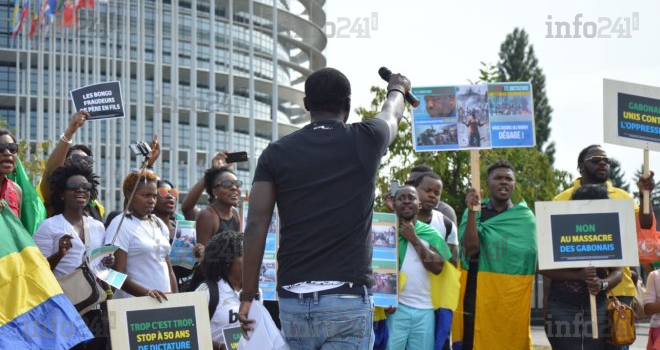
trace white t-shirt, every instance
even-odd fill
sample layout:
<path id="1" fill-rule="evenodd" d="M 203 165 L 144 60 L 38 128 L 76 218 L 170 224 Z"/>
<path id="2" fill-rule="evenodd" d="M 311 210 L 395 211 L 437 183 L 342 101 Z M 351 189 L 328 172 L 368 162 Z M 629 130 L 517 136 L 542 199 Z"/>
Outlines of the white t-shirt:
<path id="1" fill-rule="evenodd" d="M 646 290 L 644 294 L 643 299 L 644 304 L 655 302 L 660 302 L 660 270 L 654 270 L 649 274 L 647 279 Z M 651 316 L 650 325 L 651 328 L 660 328 L 660 314 L 656 313 Z"/>
<path id="2" fill-rule="evenodd" d="M 149 290 L 158 290 L 166 293 L 171 291 L 169 270 L 165 259 L 169 254 L 170 248 L 168 227 L 156 216 L 150 215 L 151 220 L 141 220 L 127 215 L 123 222 L 114 244 L 127 253 L 126 274 Z M 121 214 L 114 219 L 106 230 L 105 243 L 110 245 L 121 218 Z M 131 297 L 133 296 L 121 290 L 117 290 L 113 297 L 114 299 Z"/>
<path id="3" fill-rule="evenodd" d="M 430 279 L 419 255 L 415 250 L 413 244 L 408 242 L 405 256 L 400 271 L 406 274 L 407 278 L 403 288 L 399 295 L 399 302 L 407 306 L 419 309 L 433 309 L 432 299 L 431 298 Z M 420 239 L 423 245 L 428 248 L 429 244 L 425 241 Z"/>
<path id="4" fill-rule="evenodd" d="M 440 234 L 440 235 L 444 240 L 446 236 L 446 243 L 452 245 L 458 246 L 458 242 L 457 231 L 456 225 L 452 222 L 451 231 L 447 237 L 446 232 L 446 227 L 444 223 L 444 217 L 441 212 L 436 210 L 432 210 L 432 219 L 429 225 L 436 229 Z"/>
<path id="5" fill-rule="evenodd" d="M 218 305 L 211 319 L 211 329 L 212 339 L 219 343 L 224 343 L 223 329 L 229 326 L 239 326 L 238 315 L 240 304 L 238 292 L 234 291 L 228 283 L 222 279 L 217 282 L 219 291 Z M 207 304 L 210 300 L 210 294 L 208 286 L 205 282 L 200 284 L 196 291 L 204 291 L 207 299 Z"/>
<path id="6" fill-rule="evenodd" d="M 62 277 L 72 272 L 82 264 L 85 251 L 85 244 L 71 223 L 66 220 L 62 214 L 60 214 L 42 221 L 38 229 L 32 237 L 42 254 L 47 258 L 56 253 L 59 249 L 59 240 L 62 236 L 67 235 L 74 236 L 71 240 L 72 246 L 70 250 L 65 254 L 56 266 L 53 272 L 56 277 Z M 89 234 L 90 240 L 90 251 L 103 245 L 104 241 L 105 231 L 104 224 L 90 217 L 84 217 Z"/>

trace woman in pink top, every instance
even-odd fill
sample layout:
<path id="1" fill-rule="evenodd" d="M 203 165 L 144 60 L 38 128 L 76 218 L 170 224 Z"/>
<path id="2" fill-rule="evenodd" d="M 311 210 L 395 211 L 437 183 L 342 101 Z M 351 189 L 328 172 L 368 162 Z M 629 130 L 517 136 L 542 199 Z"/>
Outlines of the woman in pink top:
<path id="1" fill-rule="evenodd" d="M 660 350 L 660 269 L 651 272 L 647 279 L 647 286 L 644 295 L 644 310 L 647 315 L 652 315 L 651 319 L 647 346 L 647 350 Z"/>

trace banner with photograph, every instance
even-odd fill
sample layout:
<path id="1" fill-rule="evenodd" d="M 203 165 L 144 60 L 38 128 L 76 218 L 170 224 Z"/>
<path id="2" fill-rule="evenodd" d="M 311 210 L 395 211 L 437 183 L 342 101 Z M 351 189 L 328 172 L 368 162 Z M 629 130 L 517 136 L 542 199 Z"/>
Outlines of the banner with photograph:
<path id="1" fill-rule="evenodd" d="M 398 228 L 397 216 L 392 213 L 380 213 L 374 212 L 371 233 L 372 250 L 372 264 L 374 284 L 372 288 L 374 305 L 379 307 L 398 306 L 398 255 L 397 251 L 398 241 L 397 227 Z"/>
<path id="2" fill-rule="evenodd" d="M 172 266 L 180 266 L 192 270 L 196 260 L 193 254 L 193 249 L 196 243 L 196 236 L 195 221 L 178 220 L 177 223 L 175 236 L 171 246 L 170 255 L 170 259 Z"/>
<path id="3" fill-rule="evenodd" d="M 533 103 L 531 84 L 526 82 L 518 83 L 499 83 L 472 85 L 429 87 L 412 88 L 412 92 L 420 98 L 421 104 L 413 110 L 413 132 L 414 150 L 419 151 L 438 151 L 516 147 L 533 147 L 535 142 Z"/>
<path id="4" fill-rule="evenodd" d="M 277 300 L 277 295 L 276 291 L 277 283 L 277 251 L 279 244 L 279 218 L 277 214 L 277 209 L 274 209 L 267 235 L 265 249 L 259 276 L 259 286 L 263 293 L 262 300 L 268 300 L 273 301 Z M 247 218 L 249 210 L 249 203 L 247 202 L 243 202 L 242 211 L 242 227 L 245 228 L 247 224 Z"/>

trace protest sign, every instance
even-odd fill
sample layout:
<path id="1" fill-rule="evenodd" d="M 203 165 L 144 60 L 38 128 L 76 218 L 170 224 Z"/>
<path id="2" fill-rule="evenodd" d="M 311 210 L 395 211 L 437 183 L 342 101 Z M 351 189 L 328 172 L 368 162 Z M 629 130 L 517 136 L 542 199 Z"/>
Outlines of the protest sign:
<path id="1" fill-rule="evenodd" d="M 279 244 L 279 220 L 276 209 L 274 209 L 267 235 L 266 244 L 259 276 L 259 286 L 262 291 L 262 300 L 267 300 L 272 301 L 277 300 L 276 286 L 277 284 L 277 252 Z M 249 203 L 244 201 L 242 208 L 242 213 L 243 227 L 246 227 L 247 223 L 247 218 L 249 210 Z"/>
<path id="2" fill-rule="evenodd" d="M 374 284 L 372 288 L 374 305 L 379 307 L 398 306 L 398 254 L 397 252 L 398 240 L 397 230 L 398 226 L 397 215 L 390 213 L 375 213 L 373 215 L 371 232 L 372 254 L 372 264 Z"/>
<path id="3" fill-rule="evenodd" d="M 91 251 L 89 254 L 90 267 L 97 277 L 115 288 L 120 289 L 127 278 L 126 274 L 114 270 L 104 265 L 102 261 L 106 257 L 113 254 L 119 248 L 116 246 L 102 246 Z"/>
<path id="4" fill-rule="evenodd" d="M 238 326 L 233 326 L 227 327 L 222 329 L 224 339 L 227 350 L 234 350 L 238 349 L 238 345 L 240 340 L 242 336 L 242 331 L 240 325 Z"/>
<path id="5" fill-rule="evenodd" d="M 428 87 L 413 88 L 412 92 L 421 99 L 421 104 L 413 110 L 413 127 L 414 147 L 416 151 L 439 151 L 512 147 L 533 147 L 535 143 L 535 135 L 532 90 L 531 84 L 526 82 L 498 83 L 475 85 Z"/>
<path id="6" fill-rule="evenodd" d="M 644 149 L 643 162 L 643 176 L 649 176 L 649 150 L 660 151 L 660 88 L 611 80 L 604 79 L 603 99 L 604 123 L 604 138 L 605 142 L 619 145 Z M 643 191 L 642 213 L 646 214 L 650 213 L 650 193 L 647 189 Z"/>
<path id="7" fill-rule="evenodd" d="M 77 111 L 83 109 L 90 113 L 90 119 L 99 119 L 118 118 L 125 117 L 120 82 L 118 81 L 112 82 L 108 82 L 93 84 L 77 89 L 70 91 L 70 95 L 73 102 L 74 108 Z"/>
<path id="8" fill-rule="evenodd" d="M 638 256 L 634 208 L 632 200 L 628 199 L 613 199 L 611 200 L 588 200 L 541 202 L 535 204 L 537 222 L 539 270 L 543 270 L 567 268 L 578 268 L 590 266 L 599 267 L 638 266 Z"/>
<path id="9" fill-rule="evenodd" d="M 604 79 L 603 105 L 604 117 L 604 139 L 607 143 L 643 149 L 647 148 L 660 152 L 660 88 L 611 80 Z"/>
<path id="10" fill-rule="evenodd" d="M 161 303 L 150 297 L 143 297 L 108 300 L 108 310 L 110 315 L 114 315 L 114 327 L 110 327 L 110 332 L 113 348 L 135 350 L 189 349 L 194 350 L 210 349 L 212 345 L 211 333 L 208 312 L 208 303 L 203 292 L 188 292 L 190 293 L 168 294 L 168 300 Z"/>
<path id="11" fill-rule="evenodd" d="M 193 249 L 196 243 L 196 238 L 195 221 L 189 221 L 179 220 L 177 223 L 175 236 L 172 245 L 170 253 L 170 259 L 172 266 L 179 266 L 192 270 L 196 260 L 193 254 Z"/>

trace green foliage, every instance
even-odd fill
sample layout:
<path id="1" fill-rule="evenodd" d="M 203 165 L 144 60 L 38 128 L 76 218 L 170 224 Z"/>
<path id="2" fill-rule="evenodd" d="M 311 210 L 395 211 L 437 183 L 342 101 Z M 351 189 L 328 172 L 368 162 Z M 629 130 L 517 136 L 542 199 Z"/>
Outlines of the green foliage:
<path id="1" fill-rule="evenodd" d="M 45 169 L 45 165 L 48 155 L 48 151 L 51 145 L 50 141 L 37 142 L 29 145 L 27 141 L 18 139 L 19 147 L 18 156 L 22 163 L 25 170 L 33 184 L 35 185 Z M 8 128 L 8 122 L 0 116 L 0 128 Z M 15 134 L 15 130 L 11 131 Z"/>
<path id="2" fill-rule="evenodd" d="M 543 146 L 550 137 L 550 115 L 552 110 L 545 95 L 545 79 L 536 59 L 531 44 L 528 48 L 527 34 L 517 29 L 508 35 L 501 48 L 500 61 L 497 66 L 482 62 L 476 83 L 486 83 L 500 81 L 531 81 L 533 85 L 537 140 L 537 147 L 525 148 L 504 148 L 480 151 L 480 159 L 481 187 L 484 197 L 489 197 L 486 172 L 488 166 L 500 159 L 506 160 L 515 167 L 517 185 L 512 198 L 516 203 L 523 198 L 533 210 L 535 201 L 549 201 L 562 190 L 570 186 L 571 176 L 566 172 L 553 168 L 555 143 L 548 143 L 543 152 Z M 429 165 L 442 179 L 444 187 L 441 199 L 456 210 L 459 220 L 465 209 L 465 196 L 470 187 L 470 151 L 422 152 L 415 153 L 413 149 L 412 130 L 410 123 L 410 107 L 404 114 L 405 121 L 399 125 L 398 136 L 389 148 L 388 153 L 382 160 L 377 186 L 378 194 L 389 193 L 390 182 L 394 180 L 402 184 L 407 179 L 410 167 L 420 164 Z M 368 108 L 358 107 L 355 112 L 365 119 L 373 118 L 379 111 L 386 97 L 386 90 L 373 86 L 370 91 L 375 95 Z M 381 197 L 377 197 L 375 211 L 387 211 Z"/>
<path id="3" fill-rule="evenodd" d="M 527 34 L 524 29 L 515 28 L 513 32 L 507 36 L 501 46 L 499 55 L 500 60 L 497 65 L 498 69 L 498 80 L 503 82 L 522 81 L 526 81 L 531 82 L 533 90 L 534 106 L 535 125 L 537 149 L 543 151 L 549 139 L 551 130 L 550 126 L 552 110 L 545 92 L 545 77 L 542 70 L 538 65 L 538 60 L 535 55 L 533 45 L 529 44 L 529 39 Z M 554 143 L 550 142 L 545 149 L 545 153 L 547 153 L 552 165 L 554 162 L 554 156 L 555 150 Z"/>
<path id="4" fill-rule="evenodd" d="M 611 157 L 611 161 L 609 179 L 614 187 L 620 188 L 628 192 L 630 187 L 628 183 L 625 179 L 625 173 L 621 167 L 621 163 L 617 160 Z"/>

